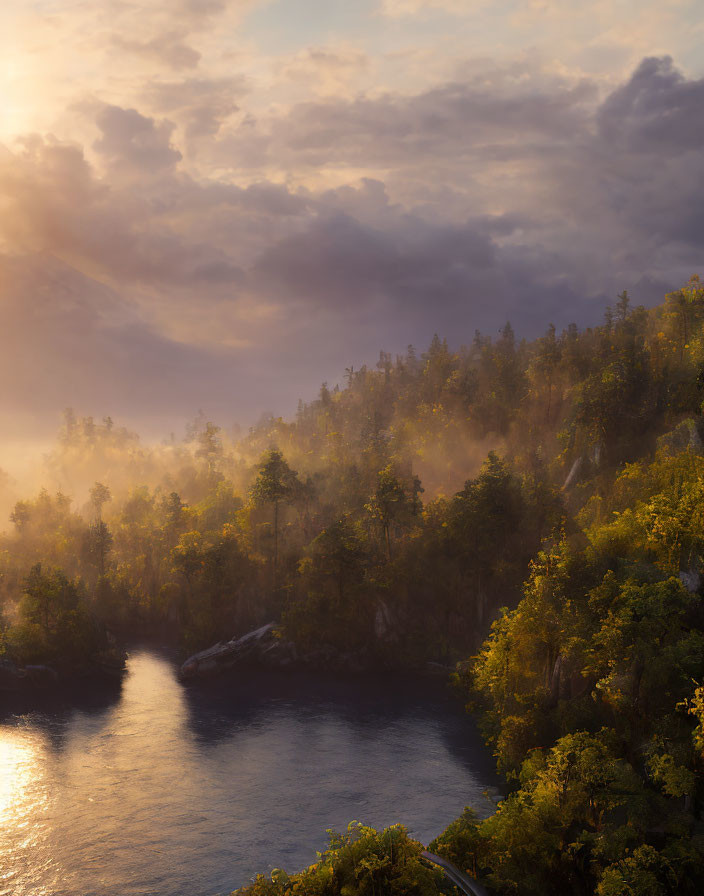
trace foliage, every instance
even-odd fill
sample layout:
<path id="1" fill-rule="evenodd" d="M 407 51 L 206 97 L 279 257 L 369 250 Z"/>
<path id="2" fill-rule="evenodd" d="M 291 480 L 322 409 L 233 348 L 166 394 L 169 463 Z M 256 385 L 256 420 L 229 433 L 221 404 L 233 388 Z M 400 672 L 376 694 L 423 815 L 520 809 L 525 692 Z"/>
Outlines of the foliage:
<path id="1" fill-rule="evenodd" d="M 25 663 L 42 663 L 49 662 L 59 669 L 69 669 L 83 666 L 88 662 L 98 659 L 101 649 L 106 646 L 89 612 L 79 586 L 59 571 L 45 573 L 38 563 L 31 570 L 24 583 L 24 592 L 19 611 L 19 621 L 9 634 L 9 652 Z"/>
<path id="2" fill-rule="evenodd" d="M 347 368 L 343 387 L 323 385 L 316 399 L 300 405 L 294 421 L 266 416 L 245 435 L 233 435 L 199 415 L 181 440 L 150 447 L 106 416 L 102 422 L 68 412 L 44 474 L 51 488 L 16 501 L 0 545 L 1 652 L 20 662 L 90 663 L 111 633 L 170 636 L 190 652 L 269 620 L 308 657 L 421 667 L 429 660 L 456 663 L 454 682 L 478 716 L 509 792 L 488 820 L 468 810 L 435 841 L 434 848 L 502 895 L 698 893 L 704 888 L 704 585 L 704 288 L 696 277 L 649 312 L 622 293 L 600 327 L 557 331 L 552 325 L 534 342 L 519 341 L 508 323 L 494 340 L 477 333 L 469 345 L 454 350 L 437 335 L 423 354 L 411 347 L 396 359 L 382 351 L 376 367 Z M 401 827 L 381 832 L 357 826 L 332 842 L 317 864 L 299 875 L 258 878 L 247 893 L 435 893 L 441 885 Z"/>
<path id="3" fill-rule="evenodd" d="M 421 861 L 421 844 L 411 839 L 401 825 L 392 826 L 380 832 L 353 821 L 344 835 L 329 832 L 329 847 L 318 855 L 318 861 L 304 871 L 290 876 L 276 868 L 269 878 L 259 875 L 252 884 L 237 891 L 237 896 L 290 896 L 298 892 L 307 896 L 432 896 L 445 892 L 440 873 Z"/>

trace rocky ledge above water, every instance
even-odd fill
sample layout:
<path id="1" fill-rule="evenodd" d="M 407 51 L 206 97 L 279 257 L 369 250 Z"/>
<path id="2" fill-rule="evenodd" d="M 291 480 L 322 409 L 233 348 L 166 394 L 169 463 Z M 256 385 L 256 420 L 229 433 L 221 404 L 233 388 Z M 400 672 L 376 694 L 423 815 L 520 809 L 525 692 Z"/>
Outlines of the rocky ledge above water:
<path id="1" fill-rule="evenodd" d="M 179 676 L 183 681 L 202 678 L 218 674 L 239 665 L 257 665 L 282 668 L 295 667 L 332 669 L 344 672 L 364 672 L 380 666 L 388 665 L 379 650 L 372 650 L 341 653 L 329 645 L 322 645 L 311 650 L 301 651 L 293 642 L 282 639 L 277 632 L 277 623 L 271 622 L 240 637 L 216 644 L 189 657 L 180 667 Z M 426 672 L 447 675 L 453 668 L 438 663 L 428 663 Z"/>
<path id="2" fill-rule="evenodd" d="M 269 623 L 240 637 L 216 644 L 189 657 L 181 666 L 179 672 L 180 679 L 185 680 L 212 675 L 230 668 L 235 665 L 247 661 L 262 661 L 273 652 L 278 655 L 279 664 L 283 659 L 280 643 L 275 634 L 275 623 Z"/>

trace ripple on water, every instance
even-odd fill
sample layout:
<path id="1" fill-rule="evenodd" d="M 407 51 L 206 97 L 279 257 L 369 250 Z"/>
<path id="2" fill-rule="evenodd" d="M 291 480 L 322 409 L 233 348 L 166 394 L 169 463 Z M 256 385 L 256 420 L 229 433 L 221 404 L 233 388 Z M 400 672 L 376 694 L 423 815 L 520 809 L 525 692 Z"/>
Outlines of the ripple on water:
<path id="1" fill-rule="evenodd" d="M 342 829 L 354 818 L 379 827 L 400 820 L 425 843 L 468 804 L 488 814 L 496 780 L 472 721 L 449 699 L 432 700 L 426 684 L 408 685 L 392 679 L 320 682 L 311 676 L 279 676 L 217 683 L 212 687 L 184 689 L 177 681 L 171 661 L 155 653 L 137 650 L 130 656 L 127 676 L 118 699 L 92 702 L 90 708 L 53 707 L 50 711 L 0 716 L 0 896 L 214 896 L 244 884 L 255 872 L 281 866 L 294 870 L 310 863 L 324 845 L 326 828 Z"/>

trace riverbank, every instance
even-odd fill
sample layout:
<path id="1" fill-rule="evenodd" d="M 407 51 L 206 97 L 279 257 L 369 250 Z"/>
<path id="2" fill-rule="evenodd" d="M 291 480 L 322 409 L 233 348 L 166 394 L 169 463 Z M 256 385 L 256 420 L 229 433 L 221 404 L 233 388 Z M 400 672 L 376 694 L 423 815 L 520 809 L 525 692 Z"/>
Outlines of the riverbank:
<path id="1" fill-rule="evenodd" d="M 323 676 L 302 670 L 244 670 L 206 681 L 178 682 L 174 660 L 158 651 L 141 648 L 130 651 L 124 682 L 109 702 L 53 705 L 49 700 L 29 711 L 0 711 L 0 748 L 11 789 L 0 798 L 0 820 L 3 825 L 0 864 L 7 876 L 0 885 L 1 896 L 33 896 L 40 890 L 70 896 L 184 896 L 210 896 L 243 887 L 257 871 L 308 866 L 325 845 L 325 829 L 345 830 L 351 818 L 382 828 L 402 819 L 414 836 L 427 844 L 469 801 L 488 816 L 494 804 L 484 793 L 497 794 L 493 761 L 460 701 L 440 683 L 424 677 L 333 673 Z"/>
<path id="2" fill-rule="evenodd" d="M 120 683 L 125 672 L 126 653 L 122 650 L 114 650 L 110 656 L 98 661 L 68 667 L 57 664 L 42 663 L 30 664 L 19 664 L 6 657 L 0 657 L 0 693 L 9 694 L 27 694 L 65 690 L 88 683 L 94 686 L 105 685 L 109 687 Z"/>
<path id="3" fill-rule="evenodd" d="M 369 649 L 350 652 L 340 652 L 328 645 L 320 645 L 313 649 L 301 650 L 296 643 L 282 637 L 277 623 L 271 622 L 228 641 L 222 641 L 190 656 L 180 665 L 179 676 L 183 681 L 211 678 L 238 667 L 249 666 L 287 670 L 295 668 L 329 672 L 359 673 L 416 672 L 423 671 L 427 674 L 446 677 L 453 671 L 453 667 L 436 662 L 415 663 L 401 662 L 392 652 L 380 650 L 378 644 Z"/>

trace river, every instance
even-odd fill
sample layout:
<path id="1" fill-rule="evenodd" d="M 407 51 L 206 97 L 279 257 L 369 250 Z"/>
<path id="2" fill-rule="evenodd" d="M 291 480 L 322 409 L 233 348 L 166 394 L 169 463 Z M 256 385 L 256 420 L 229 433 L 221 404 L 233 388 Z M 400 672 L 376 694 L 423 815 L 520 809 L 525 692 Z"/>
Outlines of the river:
<path id="1" fill-rule="evenodd" d="M 401 821 L 425 844 L 468 804 L 488 815 L 496 783 L 491 762 L 474 725 L 440 683 L 411 682 L 388 676 L 350 680 L 271 671 L 185 687 L 177 681 L 174 663 L 158 652 L 141 649 L 132 651 L 122 687 L 111 694 L 91 693 L 63 704 L 55 699 L 34 707 L 0 704 L 0 895 L 5 896 L 216 896 L 243 885 L 257 872 L 281 866 L 292 872 L 311 863 L 326 841 L 325 829 L 343 830 L 353 818 L 377 827 Z"/>

